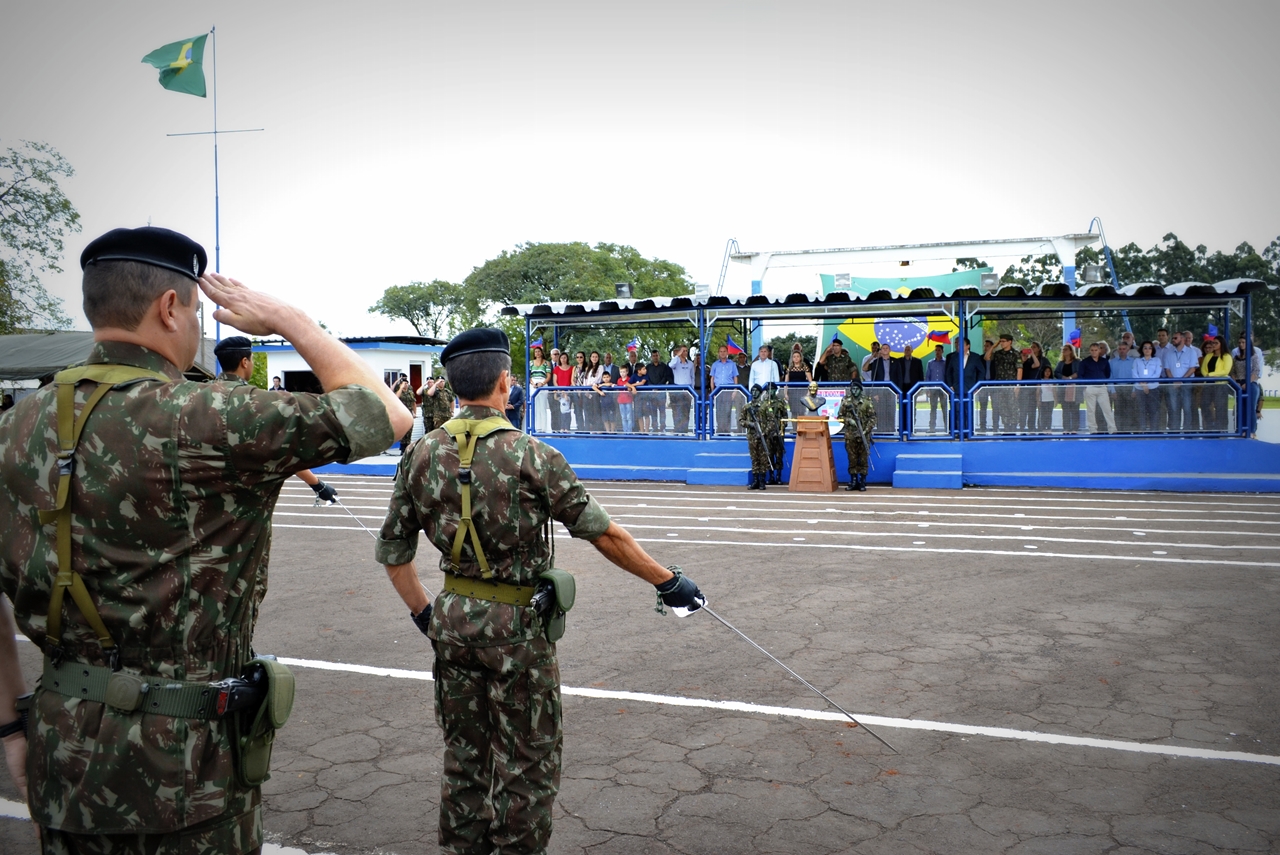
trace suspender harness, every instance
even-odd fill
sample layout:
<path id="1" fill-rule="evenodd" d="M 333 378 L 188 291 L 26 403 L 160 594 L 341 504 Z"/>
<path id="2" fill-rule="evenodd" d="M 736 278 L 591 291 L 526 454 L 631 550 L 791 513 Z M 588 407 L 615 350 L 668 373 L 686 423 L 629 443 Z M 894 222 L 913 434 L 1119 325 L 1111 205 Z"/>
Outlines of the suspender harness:
<path id="1" fill-rule="evenodd" d="M 54 509 L 38 511 L 41 525 L 56 523 L 56 545 L 58 569 L 52 589 L 47 617 L 46 638 L 50 647 L 48 652 L 56 668 L 64 655 L 61 638 L 63 599 L 67 591 L 85 619 L 98 637 L 99 644 L 111 663 L 112 670 L 119 670 L 119 653 L 91 599 L 81 576 L 71 568 L 71 528 L 72 514 L 69 502 L 69 488 L 75 468 L 74 454 L 89 415 L 108 391 L 148 379 L 170 382 L 171 378 L 162 373 L 134 366 L 105 364 L 91 364 L 67 369 L 55 374 L 57 402 L 58 465 L 59 477 Z M 77 418 L 74 411 L 76 384 L 90 379 L 98 384 Z"/>
<path id="2" fill-rule="evenodd" d="M 466 535 L 470 533 L 472 546 L 480 566 L 483 579 L 491 579 L 493 575 L 483 551 L 476 528 L 472 520 L 472 498 L 471 494 L 472 474 L 471 468 L 477 441 L 481 438 L 500 430 L 515 430 L 514 426 L 502 416 L 491 416 L 484 419 L 452 418 L 441 427 L 457 442 L 460 466 L 458 476 L 462 501 L 461 516 L 451 551 L 451 571 L 456 575 L 461 559 L 461 552 Z"/>

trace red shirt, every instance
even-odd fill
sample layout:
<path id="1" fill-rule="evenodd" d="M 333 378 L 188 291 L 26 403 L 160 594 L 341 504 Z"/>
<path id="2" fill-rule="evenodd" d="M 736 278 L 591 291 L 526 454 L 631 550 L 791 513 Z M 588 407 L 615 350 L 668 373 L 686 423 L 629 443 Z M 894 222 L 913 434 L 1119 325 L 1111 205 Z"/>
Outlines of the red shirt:
<path id="1" fill-rule="evenodd" d="M 562 367 L 557 366 L 553 368 L 553 384 L 559 386 L 572 386 L 572 374 L 573 370 L 571 366 Z"/>

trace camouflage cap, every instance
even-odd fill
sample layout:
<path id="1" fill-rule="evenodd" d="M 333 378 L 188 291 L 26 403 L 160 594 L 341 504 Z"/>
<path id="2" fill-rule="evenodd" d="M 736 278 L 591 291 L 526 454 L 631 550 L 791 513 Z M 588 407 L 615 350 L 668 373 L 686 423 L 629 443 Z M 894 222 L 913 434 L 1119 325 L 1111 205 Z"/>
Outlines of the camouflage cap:
<path id="1" fill-rule="evenodd" d="M 174 271 L 197 281 L 207 266 L 207 254 L 201 245 L 188 237 L 172 230 L 149 226 L 135 229 L 117 228 L 93 240 L 83 251 L 80 260 L 82 270 L 94 262 L 123 260 L 134 261 Z"/>
<path id="2" fill-rule="evenodd" d="M 497 328 L 479 328 L 466 331 L 455 336 L 443 350 L 440 356 L 440 363 L 445 366 L 452 357 L 468 354 L 483 352 L 493 352 L 510 353 L 510 345 L 506 333 Z"/>

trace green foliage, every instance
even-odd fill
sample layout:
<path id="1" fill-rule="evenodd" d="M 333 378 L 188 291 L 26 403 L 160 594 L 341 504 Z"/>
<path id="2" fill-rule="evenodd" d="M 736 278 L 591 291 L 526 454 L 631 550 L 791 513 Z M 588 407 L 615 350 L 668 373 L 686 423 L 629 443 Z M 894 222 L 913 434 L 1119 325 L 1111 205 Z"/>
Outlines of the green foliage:
<path id="1" fill-rule="evenodd" d="M 816 335 L 799 335 L 793 332 L 783 336 L 776 336 L 764 343 L 772 347 L 774 359 L 784 366 L 789 364 L 793 345 L 798 342 L 801 346 L 805 361 L 812 367 L 820 354 L 818 350 L 818 340 Z"/>
<path id="2" fill-rule="evenodd" d="M 58 177 L 73 177 L 74 170 L 61 154 L 46 143 L 22 141 L 20 148 L 7 148 L 0 156 L 0 335 L 31 328 L 64 329 L 71 327 L 70 319 L 63 310 L 61 300 L 48 293 L 38 278 L 42 272 L 59 273 L 66 235 L 80 231 L 79 215 L 59 186 Z"/>
<path id="3" fill-rule="evenodd" d="M 469 321 L 477 313 L 469 306 L 465 287 L 442 280 L 427 282 L 415 281 L 403 286 L 392 286 L 386 289 L 382 297 L 369 309 L 369 313 L 378 313 L 388 317 L 407 320 L 421 336 L 444 338 L 475 325 Z"/>
<path id="4" fill-rule="evenodd" d="M 658 259 L 646 259 L 633 247 L 604 243 L 591 247 L 581 242 L 568 243 L 530 243 L 518 245 L 513 253 L 505 251 L 473 270 L 464 282 L 470 301 L 498 306 L 520 303 L 605 300 L 615 298 L 615 283 L 630 282 L 635 298 L 688 295 L 693 292 L 693 284 L 681 265 Z"/>
<path id="5" fill-rule="evenodd" d="M 254 386 L 265 390 L 268 386 L 268 358 L 266 353 L 256 352 L 252 354 L 253 371 L 249 383 Z"/>

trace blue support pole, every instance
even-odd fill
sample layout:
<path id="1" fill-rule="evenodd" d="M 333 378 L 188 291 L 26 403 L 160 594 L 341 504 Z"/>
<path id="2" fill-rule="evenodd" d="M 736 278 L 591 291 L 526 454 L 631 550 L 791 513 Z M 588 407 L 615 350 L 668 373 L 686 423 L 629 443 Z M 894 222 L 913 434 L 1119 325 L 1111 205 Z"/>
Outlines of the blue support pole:
<path id="1" fill-rule="evenodd" d="M 530 383 L 530 367 L 529 363 L 531 355 L 530 345 L 532 327 L 530 318 L 526 315 L 525 322 L 525 380 L 524 384 L 526 401 L 525 428 L 526 433 L 530 432 L 532 424 L 533 402 L 531 396 L 532 391 Z"/>
<path id="2" fill-rule="evenodd" d="M 956 399 L 953 403 L 953 412 L 958 410 L 957 419 L 959 441 L 964 442 L 966 433 L 965 420 L 968 410 L 966 399 L 964 352 L 964 345 L 968 338 L 969 332 L 968 327 L 967 304 L 966 300 L 961 298 L 958 303 L 959 327 L 959 336 L 957 340 L 958 349 L 956 358 L 958 373 Z"/>
<path id="3" fill-rule="evenodd" d="M 1253 353 L 1251 301 L 1251 294 L 1244 294 L 1244 323 L 1245 349 L 1241 356 L 1245 361 L 1245 368 L 1244 372 L 1245 384 L 1242 396 L 1246 409 L 1245 418 L 1240 419 L 1242 437 L 1247 438 L 1256 432 L 1256 408 L 1262 401 L 1254 402 L 1253 397 L 1252 369 Z M 1259 387 L 1259 397 L 1262 391 Z"/>
<path id="4" fill-rule="evenodd" d="M 706 322 L 705 310 L 697 309 L 697 319 L 699 342 L 700 368 L 697 383 L 698 394 L 695 403 L 695 438 L 700 440 L 706 439 L 707 401 L 706 377 L 709 366 L 707 359 L 707 349 L 710 337 Z"/>
<path id="5" fill-rule="evenodd" d="M 757 322 L 751 336 L 749 360 L 753 360 L 760 347 L 764 344 L 762 326 L 762 322 Z M 763 289 L 762 280 L 752 280 L 751 285 L 751 295 L 759 295 L 763 293 Z"/>

